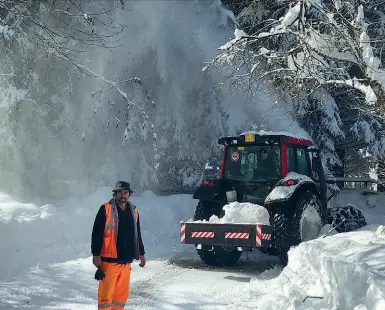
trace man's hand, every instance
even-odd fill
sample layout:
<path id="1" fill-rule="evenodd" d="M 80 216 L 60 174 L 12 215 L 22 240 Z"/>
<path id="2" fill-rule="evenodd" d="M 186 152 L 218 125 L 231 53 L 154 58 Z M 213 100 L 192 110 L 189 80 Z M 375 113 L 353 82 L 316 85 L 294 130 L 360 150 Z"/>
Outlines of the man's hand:
<path id="1" fill-rule="evenodd" d="M 95 267 L 99 267 L 99 266 L 101 262 L 101 257 L 99 256 L 93 256 L 93 265 L 94 263 Z"/>
<path id="2" fill-rule="evenodd" d="M 105 275 L 101 268 L 99 266 L 97 270 L 95 273 L 95 278 L 97 281 L 102 280 L 104 279 Z"/>
<path id="3" fill-rule="evenodd" d="M 141 255 L 139 256 L 140 262 L 139 266 L 142 267 L 144 267 L 146 264 L 146 260 L 144 255 Z"/>

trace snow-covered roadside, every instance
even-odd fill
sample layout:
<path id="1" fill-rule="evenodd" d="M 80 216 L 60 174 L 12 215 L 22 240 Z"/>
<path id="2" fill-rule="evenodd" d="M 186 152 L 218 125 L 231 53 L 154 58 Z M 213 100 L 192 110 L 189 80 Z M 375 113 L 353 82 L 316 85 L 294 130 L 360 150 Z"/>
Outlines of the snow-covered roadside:
<path id="1" fill-rule="evenodd" d="M 385 222 L 385 194 L 380 192 L 376 194 L 367 195 L 363 195 L 361 190 L 357 190 L 347 189 L 341 191 L 337 196 L 333 203 L 336 205 L 343 205 L 352 204 L 362 210 L 369 225 L 362 229 L 368 229 L 374 231 L 379 225 L 383 225 Z"/>
<path id="2" fill-rule="evenodd" d="M 289 251 L 289 263 L 283 270 L 278 266 L 261 274 L 253 279 L 247 290 L 237 291 L 243 294 L 243 300 L 233 304 L 234 308 L 243 309 L 258 309 L 269 310 L 282 309 L 363 310 L 378 310 L 385 309 L 385 226 L 385 196 L 381 193 L 370 195 L 364 195 L 358 190 L 344 190 L 336 197 L 335 204 L 340 205 L 353 204 L 362 210 L 367 220 L 367 225 L 354 232 L 338 234 L 335 231 L 325 238 L 321 237 L 328 229 L 323 230 L 318 239 L 302 243 Z"/>
<path id="3" fill-rule="evenodd" d="M 90 256 L 90 242 L 93 223 L 96 214 L 100 206 L 111 198 L 111 187 L 102 187 L 90 195 L 79 201 L 69 199 L 56 204 L 39 207 L 32 204 L 22 204 L 7 195 L 0 193 L 0 233 L 3 237 L 0 246 L 0 261 L 12 263 L 0 267 L 1 280 L 5 281 L 10 280 L 20 274 L 24 274 L 31 268 L 44 268 L 51 263 L 58 263 Z M 157 197 L 150 192 L 145 192 L 138 197 L 133 196 L 131 200 L 138 208 L 141 218 L 142 234 L 148 259 L 166 259 L 179 250 L 174 249 L 180 245 L 179 233 L 180 227 L 179 220 L 192 217 L 196 201 L 189 195 L 175 195 L 167 197 Z"/>
<path id="4" fill-rule="evenodd" d="M 95 309 L 96 301 L 97 282 L 93 278 L 95 269 L 91 262 L 90 249 L 90 236 L 94 218 L 100 205 L 111 197 L 111 188 L 102 188 L 82 201 L 68 200 L 51 206 L 37 207 L 33 205 L 23 205 L 7 196 L 6 208 L 0 205 L 0 214 L 8 213 L 7 220 L 0 221 L 0 228 L 9 236 L 1 245 L 0 258 L 10 264 L 3 264 L 0 270 L 2 277 L 0 281 L 0 309 L 61 309 L 80 310 Z M 249 262 L 243 258 L 236 270 L 226 268 L 221 270 L 209 268 L 200 261 L 193 246 L 180 245 L 179 233 L 180 227 L 179 220 L 192 217 L 196 201 L 189 195 L 176 195 L 165 197 L 157 197 L 148 191 L 139 196 L 132 198 L 132 202 L 139 208 L 141 218 L 144 242 L 146 247 L 148 263 L 145 268 L 139 268 L 136 262 L 133 266 L 130 307 L 137 309 L 220 309 L 233 302 L 234 296 L 230 293 L 236 287 L 247 286 L 252 277 L 269 267 L 270 262 L 266 261 L 256 264 L 257 259 Z"/>
<path id="5" fill-rule="evenodd" d="M 242 288 L 246 291 L 252 277 L 256 276 L 265 267 L 256 265 L 256 260 L 250 261 L 242 261 L 236 270 L 228 269 L 217 269 L 207 268 L 195 258 L 187 255 L 180 263 L 175 261 L 171 264 L 166 261 L 156 260 L 150 260 L 145 268 L 140 268 L 137 263 L 133 265 L 131 285 L 131 295 L 127 309 L 155 310 L 160 309 L 204 309 L 211 310 L 224 309 L 240 297 L 235 288 Z M 90 258 L 83 258 L 58 264 L 54 264 L 44 269 L 33 269 L 28 274 L 19 277 L 11 282 L 0 282 L 0 309 L 12 309 L 45 310 L 49 309 L 72 310 L 91 310 L 96 309 L 96 299 L 97 283 L 93 278 L 95 269 L 92 265 Z"/>
<path id="6" fill-rule="evenodd" d="M 130 307 L 141 309 L 297 309 L 379 310 L 385 308 L 385 229 L 379 225 L 385 225 L 383 196 L 363 196 L 359 193 L 345 192 L 341 195 L 339 203 L 356 203 L 365 213 L 371 215 L 366 226 L 355 232 L 334 235 L 303 243 L 289 252 L 289 264 L 282 271 L 275 258 L 260 254 L 244 254 L 235 268 L 217 269 L 209 268 L 198 259 L 193 246 L 181 245 L 179 238 L 179 221 L 188 219 L 192 216 L 196 202 L 190 195 L 176 195 L 165 197 L 157 197 L 147 192 L 132 199 L 140 211 L 148 260 L 147 268 L 140 268 L 135 263 L 133 269 Z M 111 197 L 111 188 L 102 188 L 82 201 L 67 201 L 50 206 L 39 207 L 17 203 L 10 197 L 0 196 L 0 231 L 7 236 L 1 245 L 0 258 L 5 262 L 0 269 L 2 276 L 0 280 L 0 309 L 95 309 L 95 303 L 97 282 L 93 278 L 95 269 L 92 265 L 89 250 L 90 235 L 94 217 L 101 203 Z"/>
<path id="7" fill-rule="evenodd" d="M 284 268 L 279 276 L 270 280 L 263 280 L 264 276 L 268 277 L 271 273 L 275 274 L 279 271 L 273 269 L 265 272 L 259 277 L 254 278 L 247 293 L 243 292 L 245 300 L 236 304 L 238 309 L 304 309 L 373 310 L 385 309 L 385 234 L 371 231 L 359 231 L 344 234 L 340 234 L 303 243 L 289 252 L 289 265 Z"/>
<path id="8" fill-rule="evenodd" d="M 385 294 L 384 265 L 383 259 L 385 252 L 384 235 L 366 231 L 362 231 L 346 234 L 341 234 L 304 243 L 290 251 L 289 264 L 282 272 L 279 266 L 261 273 L 258 272 L 258 257 L 246 262 L 241 262 L 245 270 L 239 265 L 233 269 L 213 269 L 205 267 L 195 258 L 187 257 L 183 266 L 183 259 L 178 263 L 169 265 L 166 261 L 149 261 L 147 268 L 139 268 L 136 263 L 133 267 L 133 272 L 130 307 L 140 309 L 272 309 L 300 309 L 377 310 L 384 309 Z M 64 263 L 54 264 L 43 270 L 35 269 L 26 275 L 8 283 L 1 283 L 0 296 L 1 296 L 0 309 L 95 309 L 96 282 L 92 277 L 94 270 L 88 257 Z"/>

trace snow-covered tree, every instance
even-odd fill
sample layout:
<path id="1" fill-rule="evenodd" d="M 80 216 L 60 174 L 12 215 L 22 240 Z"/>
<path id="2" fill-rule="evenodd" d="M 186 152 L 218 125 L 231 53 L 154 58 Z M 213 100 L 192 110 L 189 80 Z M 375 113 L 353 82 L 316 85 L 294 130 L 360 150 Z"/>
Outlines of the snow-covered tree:
<path id="1" fill-rule="evenodd" d="M 299 120 L 310 132 L 321 148 L 330 167 L 341 164 L 341 159 L 337 157 L 336 148 L 339 143 L 348 137 L 362 142 L 361 148 L 365 147 L 377 160 L 385 151 L 385 141 L 383 135 L 384 125 L 381 119 L 385 113 L 385 75 L 383 51 L 385 45 L 382 38 L 385 32 L 384 5 L 377 1 L 371 1 L 359 3 L 355 1 L 333 1 L 319 0 L 281 1 L 269 0 L 255 1 L 247 0 L 241 1 L 223 0 L 236 14 L 240 25 L 234 33 L 236 37 L 219 48 L 221 52 L 207 67 L 218 65 L 227 68 L 233 85 L 238 88 L 249 90 L 261 83 L 290 94 L 288 101 L 296 112 Z M 351 115 L 355 115 L 355 121 L 351 122 Z M 349 105 L 346 104 L 346 98 L 350 99 Z"/>
<path id="2" fill-rule="evenodd" d="M 113 15 L 116 9 L 120 8 L 115 0 L 108 2 L 95 0 L 91 1 L 51 0 L 0 0 L 0 34 L 8 38 L 12 36 L 22 37 L 34 44 L 41 45 L 69 59 L 80 53 L 89 46 L 112 49 L 119 45 L 119 35 L 122 31 L 124 26 L 115 22 Z"/>
<path id="3" fill-rule="evenodd" d="M 64 188 L 62 181 L 70 182 L 83 179 L 90 185 L 113 184 L 118 174 L 124 178 L 131 177 L 138 187 L 145 187 L 157 182 L 156 171 L 156 131 L 148 113 L 154 104 L 146 91 L 146 87 L 140 79 L 130 77 L 110 66 L 112 61 L 95 67 L 95 61 L 103 50 L 110 52 L 119 42 L 123 26 L 115 22 L 116 1 L 62 1 L 0 1 L 0 45 L 0 49 L 5 52 L 0 56 L 0 101 L 2 153 L 0 163 L 2 174 L 12 176 L 6 184 L 8 188 L 27 188 L 36 196 L 44 196 L 48 193 L 57 195 L 56 187 Z M 122 165 L 116 166 L 116 160 L 121 160 Z M 89 151 L 95 152 L 89 161 Z M 138 155 L 138 149 L 142 149 L 143 154 Z M 105 145 L 98 145 L 103 138 Z M 92 108 L 84 112 L 84 106 Z M 107 149 L 116 149 L 110 154 Z M 64 189 L 60 195 L 67 195 Z"/>
<path id="4" fill-rule="evenodd" d="M 65 45 L 63 37 L 51 42 L 36 39 L 42 28 L 15 28 L 13 37 L 1 37 L 1 47 L 7 46 L 6 57 L 0 56 L 0 97 L 5 94 L 14 100 L 0 111 L 2 115 L 0 161 L 1 173 L 11 177 L 0 184 L 5 190 L 23 188 L 26 195 L 63 197 L 68 194 L 67 187 L 82 193 L 102 185 L 114 184 L 116 178 L 131 180 L 136 193 L 145 188 L 168 188 L 196 187 L 201 179 L 205 161 L 219 157 L 218 138 L 227 133 L 226 116 L 222 95 L 212 75 L 200 72 L 202 61 L 212 54 L 212 36 L 218 41 L 223 35 L 224 27 L 231 14 L 216 3 L 175 1 L 126 1 L 124 10 L 120 10 L 120 1 L 71 1 L 84 5 L 88 17 L 94 14 L 105 21 L 105 25 L 95 23 L 95 33 L 108 35 L 103 39 L 121 46 L 112 49 L 89 41 L 90 36 L 73 32 Z M 57 9 L 51 1 L 42 1 L 35 16 L 54 30 L 63 26 L 62 21 L 85 28 L 90 27 L 82 12 L 78 14 L 66 14 L 65 1 L 61 0 Z M 110 17 L 119 25 L 125 24 L 123 32 L 115 37 L 107 36 L 118 28 L 104 28 Z M 212 15 L 218 20 L 218 27 L 213 26 Z M 197 16 L 190 14 L 196 7 L 200 10 Z M 12 91 L 12 84 L 18 92 Z"/>

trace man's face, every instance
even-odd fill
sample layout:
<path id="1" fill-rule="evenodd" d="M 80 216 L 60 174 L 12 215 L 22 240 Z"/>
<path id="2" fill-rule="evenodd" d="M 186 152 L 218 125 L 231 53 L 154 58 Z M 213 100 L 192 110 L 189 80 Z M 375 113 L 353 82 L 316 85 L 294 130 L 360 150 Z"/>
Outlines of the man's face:
<path id="1" fill-rule="evenodd" d="M 120 190 L 116 192 L 116 198 L 119 203 L 126 203 L 128 201 L 129 195 L 129 191 L 127 190 Z"/>

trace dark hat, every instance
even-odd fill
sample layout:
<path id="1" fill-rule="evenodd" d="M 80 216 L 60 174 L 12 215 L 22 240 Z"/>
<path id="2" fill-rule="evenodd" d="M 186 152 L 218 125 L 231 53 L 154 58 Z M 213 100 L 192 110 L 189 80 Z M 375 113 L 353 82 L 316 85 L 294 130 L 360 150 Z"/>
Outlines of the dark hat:
<path id="1" fill-rule="evenodd" d="M 130 196 L 133 192 L 130 187 L 130 183 L 123 181 L 118 181 L 115 186 L 115 188 L 111 191 L 115 192 L 121 190 L 128 190 L 130 194 Z"/>

